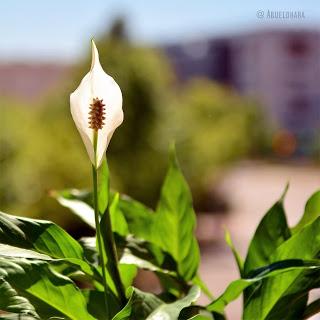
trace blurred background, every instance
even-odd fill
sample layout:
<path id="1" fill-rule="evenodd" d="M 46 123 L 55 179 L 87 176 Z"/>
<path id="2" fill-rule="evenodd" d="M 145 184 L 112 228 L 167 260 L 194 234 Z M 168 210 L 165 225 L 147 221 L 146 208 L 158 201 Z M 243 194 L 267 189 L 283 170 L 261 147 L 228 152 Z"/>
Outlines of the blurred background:
<path id="1" fill-rule="evenodd" d="M 290 223 L 295 223 L 303 211 L 305 201 L 320 185 L 320 6 L 314 1 L 271 1 L 263 5 L 250 1 L 240 3 L 228 1 L 218 3 L 208 0 L 186 2 L 181 0 L 155 2 L 120 0 L 98 1 L 63 1 L 47 2 L 32 0 L 27 1 L 1 1 L 0 90 L 0 210 L 15 214 L 50 219 L 65 227 L 76 236 L 87 232 L 82 224 L 61 208 L 48 195 L 51 189 L 90 187 L 90 165 L 82 142 L 76 130 L 69 111 L 69 95 L 77 86 L 90 67 L 90 38 L 95 37 L 103 67 L 119 84 L 123 91 L 125 120 L 112 139 L 108 152 L 109 162 L 112 174 L 112 187 L 154 207 L 166 168 L 169 142 L 175 141 L 180 162 L 192 190 L 198 217 L 198 235 L 203 256 L 201 273 L 216 296 L 223 290 L 228 282 L 237 277 L 236 267 L 223 239 L 223 225 L 229 229 L 239 250 L 243 255 L 258 222 L 266 211 L 280 196 L 287 182 L 291 182 L 286 204 Z M 240 302 L 235 302 L 228 310 L 230 319 L 239 319 Z"/>

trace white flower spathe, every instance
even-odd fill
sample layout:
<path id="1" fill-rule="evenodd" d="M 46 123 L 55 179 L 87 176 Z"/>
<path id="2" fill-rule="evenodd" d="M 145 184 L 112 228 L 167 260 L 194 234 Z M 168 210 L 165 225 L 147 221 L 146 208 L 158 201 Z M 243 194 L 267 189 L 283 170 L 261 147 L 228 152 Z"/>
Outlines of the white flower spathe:
<path id="1" fill-rule="evenodd" d="M 100 64 L 98 51 L 92 39 L 92 62 L 90 71 L 85 76 L 78 87 L 70 96 L 70 104 L 72 117 L 81 136 L 84 143 L 90 159 L 93 165 L 97 168 L 101 165 L 104 155 L 115 129 L 123 122 L 122 95 L 120 88 L 112 77 L 105 73 Z M 90 123 L 93 101 L 98 101 L 103 103 L 103 113 L 100 113 L 101 121 L 102 125 L 98 129 L 93 129 Z M 97 139 L 96 154 L 94 150 L 94 134 L 96 131 Z"/>

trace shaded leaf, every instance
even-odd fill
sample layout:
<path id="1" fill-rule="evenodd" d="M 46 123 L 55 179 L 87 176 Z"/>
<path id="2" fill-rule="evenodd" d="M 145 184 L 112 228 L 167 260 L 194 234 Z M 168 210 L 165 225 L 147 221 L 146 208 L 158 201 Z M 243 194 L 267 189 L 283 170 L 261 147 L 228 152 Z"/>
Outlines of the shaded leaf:
<path id="1" fill-rule="evenodd" d="M 10 313 L 17 313 L 16 317 L 28 316 L 34 319 L 40 319 L 34 308 L 28 300 L 24 297 L 20 296 L 17 292 L 7 281 L 0 277 L 0 311 L 4 311 Z"/>
<path id="2" fill-rule="evenodd" d="M 105 299 L 105 295 L 104 292 L 100 291 L 92 290 L 83 290 L 82 292 L 86 299 L 87 303 L 87 308 L 90 314 L 95 318 L 101 320 L 107 319 L 106 314 L 107 316 L 107 312 L 104 299 Z M 115 299 L 113 295 L 108 295 L 108 305 L 110 309 L 110 313 L 112 317 L 118 312 L 119 312 L 120 308 L 118 301 Z"/>
<path id="3" fill-rule="evenodd" d="M 117 314 L 113 318 L 112 320 L 124 320 L 128 319 L 137 320 L 146 320 L 149 315 L 160 305 L 164 303 L 154 295 L 150 293 L 146 293 L 132 287 L 127 290 L 127 296 L 129 296 L 129 300 L 125 307 Z"/>

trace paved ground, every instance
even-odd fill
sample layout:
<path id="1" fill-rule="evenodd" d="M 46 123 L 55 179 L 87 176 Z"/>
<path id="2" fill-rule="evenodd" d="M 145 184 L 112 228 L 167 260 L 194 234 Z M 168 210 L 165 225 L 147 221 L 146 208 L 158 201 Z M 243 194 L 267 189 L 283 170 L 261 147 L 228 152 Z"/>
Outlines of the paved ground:
<path id="1" fill-rule="evenodd" d="M 228 173 L 223 180 L 219 188 L 229 200 L 232 206 L 232 212 L 227 218 L 220 221 L 216 218 L 214 222 L 211 217 L 204 217 L 199 223 L 202 231 L 208 235 L 215 234 L 215 237 L 221 239 L 222 233 L 222 223 L 230 230 L 233 240 L 240 252 L 244 255 L 250 239 L 254 232 L 256 225 L 267 210 L 281 195 L 287 182 L 290 182 L 290 187 L 285 201 L 285 205 L 290 225 L 296 223 L 304 210 L 304 205 L 309 196 L 318 189 L 320 189 L 320 168 L 317 168 L 305 165 L 281 165 L 257 163 L 247 163 L 239 166 Z M 237 278 L 237 270 L 232 255 L 222 240 L 220 242 L 207 245 L 202 248 L 202 256 L 201 275 L 208 284 L 215 296 L 219 295 L 230 281 Z M 237 301 L 229 305 L 227 310 L 228 320 L 236 320 L 240 319 L 241 309 L 241 302 Z M 319 315 L 312 319 L 320 319 Z M 206 298 L 202 298 L 204 302 Z"/>

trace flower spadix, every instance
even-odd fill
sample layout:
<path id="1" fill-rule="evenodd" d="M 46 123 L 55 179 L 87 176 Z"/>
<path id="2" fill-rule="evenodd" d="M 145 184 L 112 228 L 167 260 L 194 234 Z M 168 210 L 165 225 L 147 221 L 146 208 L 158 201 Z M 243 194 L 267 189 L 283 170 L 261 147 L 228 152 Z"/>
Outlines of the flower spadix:
<path id="1" fill-rule="evenodd" d="M 104 155 L 115 129 L 123 122 L 122 98 L 122 94 L 118 85 L 112 77 L 105 73 L 100 64 L 98 51 L 92 39 L 92 62 L 90 71 L 85 76 L 78 87 L 70 96 L 71 114 L 84 143 L 92 164 L 97 168 L 100 166 Z"/>

